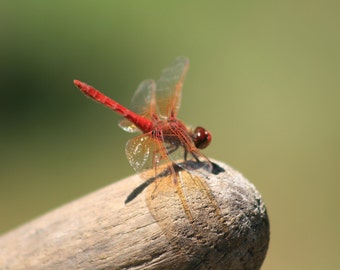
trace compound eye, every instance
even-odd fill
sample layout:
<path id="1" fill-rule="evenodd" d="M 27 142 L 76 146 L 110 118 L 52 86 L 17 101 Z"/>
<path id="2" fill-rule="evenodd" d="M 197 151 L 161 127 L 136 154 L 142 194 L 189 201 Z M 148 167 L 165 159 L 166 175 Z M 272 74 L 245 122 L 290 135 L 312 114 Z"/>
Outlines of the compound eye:
<path id="1" fill-rule="evenodd" d="M 194 130 L 193 137 L 193 141 L 196 147 L 200 149 L 203 149 L 207 147 L 210 143 L 212 138 L 211 134 L 207 130 L 202 127 L 198 127 Z"/>

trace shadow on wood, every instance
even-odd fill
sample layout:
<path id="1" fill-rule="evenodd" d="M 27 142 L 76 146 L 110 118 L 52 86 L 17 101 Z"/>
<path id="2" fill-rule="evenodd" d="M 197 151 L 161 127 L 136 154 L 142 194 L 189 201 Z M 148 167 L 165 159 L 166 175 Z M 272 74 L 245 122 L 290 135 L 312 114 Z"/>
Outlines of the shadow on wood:
<path id="1" fill-rule="evenodd" d="M 59 208 L 0 237 L 0 269 L 170 269 L 220 269 L 247 270 L 260 269 L 268 247 L 269 239 L 269 223 L 265 207 L 260 194 L 251 183 L 240 174 L 224 164 L 216 163 L 226 171 L 204 178 L 192 175 L 184 171 L 180 173 L 179 189 L 172 184 L 170 177 L 151 183 L 141 195 L 125 205 L 126 196 L 136 187 L 142 183 L 138 176 L 132 176 L 95 192 Z"/>

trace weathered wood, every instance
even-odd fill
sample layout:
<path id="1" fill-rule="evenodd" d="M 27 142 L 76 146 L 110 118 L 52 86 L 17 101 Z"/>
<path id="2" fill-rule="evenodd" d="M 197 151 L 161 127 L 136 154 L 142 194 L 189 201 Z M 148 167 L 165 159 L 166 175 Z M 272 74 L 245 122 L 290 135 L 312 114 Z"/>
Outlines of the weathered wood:
<path id="1" fill-rule="evenodd" d="M 240 174 L 224 164 L 218 163 L 226 171 L 203 179 L 182 172 L 178 189 L 167 179 L 153 183 L 141 194 L 130 203 L 124 204 L 127 195 L 143 181 L 137 176 L 132 176 L 95 192 L 59 208 L 0 237 L 0 269 L 234 269 L 259 269 L 264 259 L 268 247 L 269 237 L 269 224 L 267 214 L 261 196 L 252 184 Z M 181 195 L 186 201 L 181 201 Z"/>

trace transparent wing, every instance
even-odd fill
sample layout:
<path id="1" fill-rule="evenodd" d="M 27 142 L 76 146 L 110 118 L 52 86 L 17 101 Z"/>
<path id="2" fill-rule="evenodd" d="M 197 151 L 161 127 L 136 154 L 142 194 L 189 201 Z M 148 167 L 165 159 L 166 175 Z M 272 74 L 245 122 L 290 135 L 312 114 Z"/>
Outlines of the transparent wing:
<path id="1" fill-rule="evenodd" d="M 145 117 L 150 119 L 154 113 L 156 115 L 156 94 L 155 96 L 156 86 L 155 81 L 151 80 L 146 80 L 141 82 L 136 91 L 132 99 L 131 104 L 132 102 L 131 109 L 132 111 Z M 123 117 L 119 123 L 119 126 L 124 130 L 131 133 L 140 131 L 133 123 Z"/>
<path id="2" fill-rule="evenodd" d="M 181 92 L 184 79 L 186 74 L 189 67 L 189 60 L 184 57 L 177 57 L 174 61 L 170 66 L 164 69 L 159 80 L 157 82 L 157 103 L 158 111 L 161 116 L 165 118 L 171 116 L 171 115 L 176 116 L 178 112 L 180 107 L 181 97 Z"/>
<path id="3" fill-rule="evenodd" d="M 141 175 L 143 179 L 147 179 L 156 175 L 161 172 L 161 168 L 163 165 L 171 163 L 171 162 L 167 156 L 166 150 L 162 141 L 157 139 L 153 138 L 151 133 L 146 133 L 139 136 L 133 138 L 128 141 L 125 149 L 127 158 L 130 164 L 135 171 Z"/>

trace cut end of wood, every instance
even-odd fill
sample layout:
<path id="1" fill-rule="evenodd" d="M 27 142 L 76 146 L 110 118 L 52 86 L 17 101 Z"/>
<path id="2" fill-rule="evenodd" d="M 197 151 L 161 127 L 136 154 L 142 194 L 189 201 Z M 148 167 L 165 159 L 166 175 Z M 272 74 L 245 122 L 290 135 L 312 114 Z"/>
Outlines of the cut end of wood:
<path id="1" fill-rule="evenodd" d="M 202 176 L 194 175 L 184 171 L 180 174 L 178 186 L 171 188 L 171 179 L 162 179 L 149 187 L 146 192 L 146 202 L 151 214 L 168 240 L 172 250 L 183 259 L 165 266 L 168 267 L 175 267 L 179 269 L 253 269 L 260 269 L 265 257 L 269 241 L 269 222 L 265 206 L 260 194 L 252 184 L 239 173 L 223 163 L 214 162 L 213 174 Z"/>
<path id="2" fill-rule="evenodd" d="M 142 180 L 137 176 L 132 176 L 70 203 L 0 237 L 0 269 L 73 269 L 77 268 L 100 269 L 216 269 L 250 270 L 260 269 L 268 249 L 269 237 L 269 222 L 265 206 L 260 194 L 252 184 L 240 174 L 225 164 L 214 161 L 214 174 L 202 176 L 190 174 L 185 171 L 179 172 L 179 184 L 174 186 L 169 176 L 150 183 L 141 194 L 125 205 L 124 201 L 134 188 L 142 184 Z"/>

